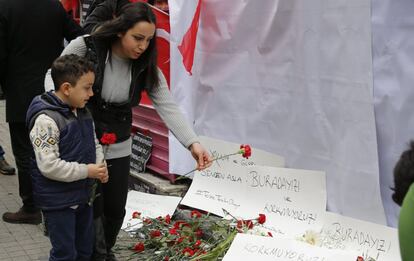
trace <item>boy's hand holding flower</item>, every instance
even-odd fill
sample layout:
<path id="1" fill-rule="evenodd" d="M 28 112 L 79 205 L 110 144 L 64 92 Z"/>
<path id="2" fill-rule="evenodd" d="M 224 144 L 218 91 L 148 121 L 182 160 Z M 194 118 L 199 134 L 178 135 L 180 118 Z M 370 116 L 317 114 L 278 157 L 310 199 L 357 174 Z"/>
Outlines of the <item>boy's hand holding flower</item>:
<path id="1" fill-rule="evenodd" d="M 105 159 L 106 155 L 109 145 L 116 143 L 117 137 L 115 133 L 103 133 L 102 137 L 100 138 L 100 142 L 103 146 L 103 151 L 104 157 L 103 162 L 95 164 L 88 164 L 88 177 L 91 178 L 98 179 L 102 183 L 107 183 L 109 178 L 107 166 Z M 100 196 L 99 192 L 97 195 L 96 191 L 98 186 L 98 182 L 95 180 L 92 186 L 92 189 L 90 197 L 90 198 L 88 203 L 91 207 L 96 197 Z"/>
<path id="2" fill-rule="evenodd" d="M 97 164 L 88 164 L 88 178 L 99 179 L 102 183 L 106 183 L 108 180 L 108 172 L 107 167 L 105 162 Z"/>

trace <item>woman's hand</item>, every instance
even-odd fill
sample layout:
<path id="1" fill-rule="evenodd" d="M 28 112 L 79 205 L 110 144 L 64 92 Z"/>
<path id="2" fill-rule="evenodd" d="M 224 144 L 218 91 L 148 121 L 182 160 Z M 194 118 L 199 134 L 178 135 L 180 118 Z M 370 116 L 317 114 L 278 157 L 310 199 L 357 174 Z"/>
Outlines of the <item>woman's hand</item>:
<path id="1" fill-rule="evenodd" d="M 209 153 L 208 152 L 200 143 L 196 142 L 192 144 L 191 144 L 189 148 L 191 152 L 192 155 L 197 162 L 197 170 L 202 170 L 207 168 L 211 166 L 212 162 L 212 159 Z"/>

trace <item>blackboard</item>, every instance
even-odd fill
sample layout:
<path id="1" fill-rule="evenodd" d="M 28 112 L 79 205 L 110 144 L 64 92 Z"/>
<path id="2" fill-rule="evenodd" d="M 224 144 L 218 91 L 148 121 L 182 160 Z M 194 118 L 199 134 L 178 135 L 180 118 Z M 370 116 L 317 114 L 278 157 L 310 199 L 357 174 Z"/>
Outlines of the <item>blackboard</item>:
<path id="1" fill-rule="evenodd" d="M 139 132 L 138 132 L 132 136 L 132 152 L 130 164 L 131 169 L 139 173 L 144 172 L 147 162 L 149 159 L 151 155 L 152 145 L 152 138 L 143 134 Z"/>

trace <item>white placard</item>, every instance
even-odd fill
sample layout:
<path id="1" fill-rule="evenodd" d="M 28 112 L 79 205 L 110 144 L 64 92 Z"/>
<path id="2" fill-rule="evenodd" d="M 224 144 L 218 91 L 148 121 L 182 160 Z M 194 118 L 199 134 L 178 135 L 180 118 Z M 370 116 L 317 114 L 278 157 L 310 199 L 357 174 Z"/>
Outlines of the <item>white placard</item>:
<path id="1" fill-rule="evenodd" d="M 348 252 L 336 250 L 331 250 L 317 247 L 294 240 L 282 239 L 277 239 L 269 237 L 265 237 L 242 234 L 237 234 L 230 248 L 222 261 L 258 260 L 263 261 L 269 260 L 274 261 L 310 260 L 315 261 L 353 261 L 357 259 L 357 254 L 353 252 Z"/>
<path id="2" fill-rule="evenodd" d="M 321 242 L 322 246 L 327 248 L 349 250 L 356 250 L 361 256 L 374 258 L 377 261 L 396 261 L 401 260 L 399 248 L 398 233 L 397 229 L 355 219 L 343 216 L 334 213 L 326 212 L 325 224 L 322 231 Z"/>
<path id="3" fill-rule="evenodd" d="M 251 156 L 247 159 L 242 157 L 242 155 L 237 155 L 229 157 L 224 157 L 224 158 L 214 162 L 214 164 L 220 165 L 229 162 L 242 166 L 250 166 L 257 165 L 277 167 L 284 167 L 284 158 L 278 155 L 274 154 L 252 147 L 252 152 Z M 209 151 L 213 158 L 217 158 L 237 152 L 240 148 L 240 144 L 230 142 L 205 136 L 199 136 L 201 142 L 205 148 Z"/>
<path id="4" fill-rule="evenodd" d="M 181 204 L 207 211 L 220 216 L 224 216 L 223 208 L 232 213 L 234 213 L 241 205 L 241 204 L 246 202 L 247 186 L 247 170 L 248 168 L 235 165 L 223 164 L 220 167 L 215 165 L 203 171 L 197 171 L 194 176 L 192 183 L 189 189 L 181 202 Z"/>
<path id="5" fill-rule="evenodd" d="M 246 203 L 242 207 L 238 208 L 235 214 L 239 216 L 246 216 L 252 218 L 256 217 L 260 212 L 267 216 L 265 227 L 274 232 L 271 233 L 279 233 L 287 237 L 297 237 L 306 229 L 321 229 L 326 210 L 326 200 L 327 196 L 325 178 L 325 173 L 318 171 L 259 166 L 249 167 L 246 175 L 248 188 L 247 192 Z"/>
<path id="6" fill-rule="evenodd" d="M 150 194 L 132 190 L 128 192 L 127 202 L 125 209 L 126 209 L 126 213 L 122 227 L 122 229 L 127 229 L 128 227 L 132 227 L 137 228 L 139 223 L 139 219 L 132 219 L 132 215 L 135 211 L 140 212 L 142 217 L 156 218 L 156 217 L 160 216 L 164 217 L 168 214 L 172 216 L 179 203 L 182 198 L 180 197 L 169 196 Z"/>
<path id="7" fill-rule="evenodd" d="M 325 177 L 324 172 L 258 166 L 246 167 L 224 165 L 220 167 L 214 166 L 202 172 L 197 172 L 190 188 L 183 199 L 181 204 L 201 209 L 224 217 L 223 209 L 240 218 L 249 219 L 256 218 L 261 212 L 267 216 L 266 227 L 272 231 L 287 236 L 297 236 L 305 230 L 313 228 L 321 228 L 322 222 L 326 207 L 326 192 Z"/>

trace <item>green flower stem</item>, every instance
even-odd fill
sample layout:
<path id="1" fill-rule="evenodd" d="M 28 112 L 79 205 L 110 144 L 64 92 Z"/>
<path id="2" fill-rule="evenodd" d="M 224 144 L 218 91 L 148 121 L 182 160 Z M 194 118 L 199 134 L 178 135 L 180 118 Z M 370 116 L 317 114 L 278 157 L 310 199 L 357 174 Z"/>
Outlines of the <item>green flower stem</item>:
<path id="1" fill-rule="evenodd" d="M 95 179 L 93 182 L 93 184 L 91 189 L 91 193 L 88 203 L 89 206 L 92 206 L 95 199 L 99 196 L 100 196 L 100 193 L 96 194 L 96 192 L 98 185 L 98 180 Z"/>
<path id="2" fill-rule="evenodd" d="M 241 154 L 245 153 L 244 152 L 244 150 L 239 150 L 238 152 L 230 154 L 215 158 L 210 162 L 212 162 L 223 159 L 224 158 L 225 158 L 236 155 Z M 197 168 L 194 169 L 180 176 L 175 179 L 176 181 L 184 178 L 187 178 L 187 176 L 197 170 Z"/>
<path id="3" fill-rule="evenodd" d="M 202 260 L 209 261 L 218 260 L 218 258 L 224 256 L 224 255 L 230 247 L 238 231 L 234 230 L 226 239 L 219 244 L 213 249 L 208 252 L 208 253 L 200 255 L 189 260 L 192 261 Z"/>

